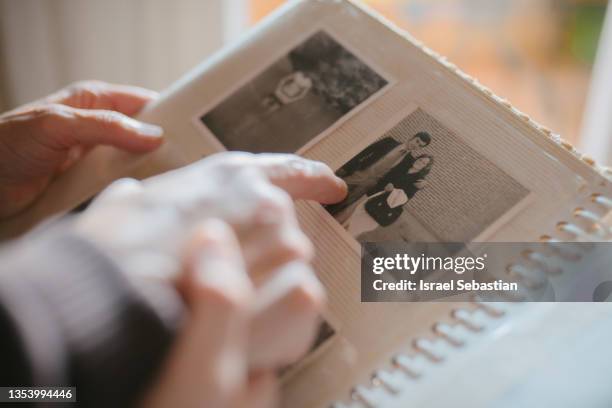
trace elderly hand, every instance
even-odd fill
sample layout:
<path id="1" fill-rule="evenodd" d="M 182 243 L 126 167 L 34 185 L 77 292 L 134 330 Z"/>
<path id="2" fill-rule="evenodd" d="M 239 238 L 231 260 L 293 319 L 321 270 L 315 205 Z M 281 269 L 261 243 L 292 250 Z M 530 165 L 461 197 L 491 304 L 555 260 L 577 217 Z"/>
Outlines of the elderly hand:
<path id="1" fill-rule="evenodd" d="M 315 334 L 324 292 L 309 264 L 312 254 L 311 243 L 298 226 L 292 199 L 308 199 L 330 204 L 342 200 L 346 193 L 346 185 L 326 165 L 292 155 L 233 153 L 220 153 L 188 166 L 145 181 L 121 180 L 112 185 L 98 197 L 86 212 L 76 218 L 74 230 L 95 242 L 129 272 L 143 271 L 148 277 L 170 275 L 187 302 L 190 315 L 160 376 L 145 398 L 145 407 L 180 406 L 224 406 L 231 407 L 270 406 L 276 398 L 275 371 L 295 360 L 306 351 Z M 190 248 L 185 258 L 184 247 Z"/>
<path id="2" fill-rule="evenodd" d="M 147 275 L 171 276 L 181 269 L 180 253 L 184 243 L 185 232 L 195 227 L 201 220 L 212 217 L 221 219 L 233 227 L 241 244 L 248 269 L 256 281 L 263 279 L 278 265 L 296 258 L 309 257 L 311 253 L 311 244 L 299 227 L 294 211 L 292 199 L 305 199 L 328 203 L 340 201 L 346 195 L 346 185 L 325 164 L 286 154 L 257 154 L 228 152 L 217 154 L 185 167 L 141 182 L 130 179 L 119 180 L 107 188 L 77 220 L 77 229 L 95 240 L 115 257 L 126 271 L 147 271 Z"/>
<path id="3" fill-rule="evenodd" d="M 132 86 L 112 85 L 101 82 L 88 81 L 77 83 L 43 99 L 0 115 L 0 218 L 6 218 L 19 212 L 36 200 L 54 177 L 71 166 L 90 149 L 97 145 L 110 145 L 130 152 L 141 153 L 151 151 L 162 144 L 162 129 L 157 126 L 146 124 L 130 118 L 141 110 L 146 103 L 157 96 L 154 92 Z"/>

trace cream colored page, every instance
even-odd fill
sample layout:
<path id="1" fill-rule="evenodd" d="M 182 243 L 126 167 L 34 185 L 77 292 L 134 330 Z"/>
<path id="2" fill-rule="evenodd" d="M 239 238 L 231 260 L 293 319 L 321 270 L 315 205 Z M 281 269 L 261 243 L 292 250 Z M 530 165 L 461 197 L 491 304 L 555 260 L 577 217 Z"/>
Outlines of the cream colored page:
<path id="1" fill-rule="evenodd" d="M 587 202 L 593 190 L 609 192 L 609 187 L 603 179 L 533 130 L 502 107 L 481 95 L 470 85 L 455 76 L 371 18 L 346 3 L 330 2 L 305 2 L 294 9 L 288 9 L 282 19 L 269 21 L 244 47 L 241 53 L 227 54 L 225 62 L 212 65 L 206 72 L 207 80 L 185 86 L 185 91 L 164 102 L 168 107 L 165 120 L 187 137 L 184 145 L 192 144 L 190 160 L 219 147 L 212 133 L 197 120 L 200 115 L 213 108 L 311 33 L 323 30 L 387 78 L 390 85 L 341 123 L 324 132 L 317 142 L 300 151 L 305 156 L 324 161 L 336 169 L 417 109 L 424 110 L 476 151 L 532 193 L 509 211 L 510 218 L 503 219 L 492 228 L 483 228 L 483 237 L 490 240 L 531 240 L 551 231 L 582 201 Z M 411 339 L 430 335 L 433 322 L 448 320 L 454 304 L 363 304 L 359 302 L 359 260 L 357 243 L 318 205 L 302 203 L 298 207 L 302 224 L 317 246 L 317 270 L 329 293 L 329 307 L 325 315 L 337 333 L 323 350 L 292 374 L 284 386 L 285 405 L 294 407 L 325 406 L 329 401 L 346 396 L 354 384 L 368 381 L 372 369 L 387 361 L 391 353 L 410 344 Z"/>

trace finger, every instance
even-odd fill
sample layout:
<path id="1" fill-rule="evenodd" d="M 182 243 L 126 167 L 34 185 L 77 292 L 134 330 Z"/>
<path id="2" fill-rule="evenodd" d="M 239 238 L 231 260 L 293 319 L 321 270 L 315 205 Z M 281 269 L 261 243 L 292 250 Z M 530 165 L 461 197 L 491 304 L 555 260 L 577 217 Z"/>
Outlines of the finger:
<path id="1" fill-rule="evenodd" d="M 182 331 L 155 390 L 148 400 L 154 402 L 157 406 L 210 407 L 233 406 L 244 391 L 248 380 L 246 357 L 248 328 L 247 323 L 247 306 L 251 296 L 249 283 L 241 261 L 238 244 L 229 227 L 221 221 L 211 220 L 202 224 L 188 246 L 185 269 L 181 286 L 190 313 L 186 325 Z"/>
<path id="2" fill-rule="evenodd" d="M 117 111 L 129 116 L 135 115 L 149 102 L 157 98 L 158 96 L 157 92 L 135 86 L 111 84 L 100 81 L 79 81 L 64 89 L 46 98 L 43 102 L 63 104 L 76 108 L 89 109 L 100 109 Z"/>
<path id="3" fill-rule="evenodd" d="M 40 143 L 59 149 L 68 149 L 74 146 L 81 145 L 88 147 L 99 145 L 108 145 L 132 152 L 146 152 L 157 148 L 162 142 L 163 129 L 158 126 L 141 122 L 124 115 L 118 112 L 105 110 L 91 110 L 77 109 L 62 105 L 49 105 L 39 108 L 41 111 L 38 115 L 39 125 L 42 132 L 36 134 L 41 138 Z"/>
<path id="4" fill-rule="evenodd" d="M 313 200 L 325 204 L 337 203 L 346 197 L 347 187 L 344 181 L 335 175 L 331 169 L 324 163 L 303 158 L 294 155 L 276 154 L 263 154 L 254 156 L 258 164 L 272 183 L 286 191 L 295 199 Z"/>
<path id="5" fill-rule="evenodd" d="M 282 225 L 278 227 L 274 226 L 261 227 L 252 230 L 242 236 L 240 240 L 242 245 L 244 257 L 248 267 L 249 274 L 254 283 L 258 286 L 273 274 L 280 266 L 293 261 L 298 261 L 308 262 L 312 259 L 314 252 L 313 245 L 306 235 L 299 229 L 297 225 Z"/>
<path id="6" fill-rule="evenodd" d="M 235 407 L 266 408 L 278 407 L 279 391 L 278 381 L 275 374 L 273 372 L 257 373 L 250 378 L 248 387 L 237 406 Z"/>
<path id="7" fill-rule="evenodd" d="M 313 254 L 313 248 L 309 239 L 301 230 L 297 221 L 293 204 L 289 195 L 278 187 L 267 184 L 261 188 L 259 198 L 255 199 L 257 205 L 252 216 L 239 222 L 234 225 L 251 278 L 257 282 L 264 278 L 281 265 L 293 260 L 309 261 Z M 247 188 L 257 191 L 258 183 L 253 181 Z"/>
<path id="8" fill-rule="evenodd" d="M 61 164 L 57 170 L 60 174 L 66 171 L 70 168 L 84 156 L 87 152 L 83 146 L 79 145 L 74 146 L 70 147 L 66 155 L 66 159 Z"/>
<path id="9" fill-rule="evenodd" d="M 107 206 L 112 202 L 135 202 L 141 196 L 142 196 L 145 190 L 141 181 L 131 178 L 123 178 L 116 180 L 99 193 L 89 206 L 89 209 L 100 207 Z"/>
<path id="10" fill-rule="evenodd" d="M 294 262 L 284 266 L 263 286 L 258 290 L 256 300 L 256 311 L 251 323 L 249 351 L 250 368 L 255 369 L 273 369 L 286 365 L 295 361 L 306 351 L 316 335 L 318 318 L 324 301 L 324 291 L 310 267 L 306 263 Z"/>
<path id="11" fill-rule="evenodd" d="M 210 289 L 219 289 L 221 297 L 228 297 L 235 302 L 229 306 L 245 305 L 251 300 L 252 288 L 243 260 L 239 243 L 233 231 L 229 225 L 218 219 L 209 219 L 202 223 L 196 228 L 192 238 L 187 245 L 185 260 L 185 272 L 182 277 L 186 285 L 187 290 L 184 294 L 188 303 L 197 302 L 209 303 L 215 296 L 210 296 Z M 203 293 L 197 292 L 199 289 L 203 289 Z"/>

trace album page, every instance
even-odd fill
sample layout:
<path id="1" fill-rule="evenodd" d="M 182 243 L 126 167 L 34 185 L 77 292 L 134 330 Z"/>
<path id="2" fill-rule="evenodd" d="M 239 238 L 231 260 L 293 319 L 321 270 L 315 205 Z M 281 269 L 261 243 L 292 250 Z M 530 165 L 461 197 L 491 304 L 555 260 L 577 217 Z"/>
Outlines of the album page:
<path id="1" fill-rule="evenodd" d="M 182 151 L 186 161 L 220 150 L 293 152 L 328 163 L 351 187 L 346 201 L 326 208 L 309 202 L 297 205 L 302 224 L 317 246 L 316 268 L 329 293 L 329 303 L 315 346 L 301 362 L 287 370 L 284 380 L 284 397 L 286 406 L 326 406 L 330 401 L 346 398 L 354 384 L 368 381 L 372 371 L 415 338 L 430 335 L 432 323 L 450 319 L 452 309 L 462 305 L 448 303 L 364 304 L 360 302 L 360 242 L 375 241 L 438 242 L 501 241 L 530 241 L 555 228 L 556 223 L 584 201 L 588 201 L 593 188 L 604 192 L 610 188 L 604 178 L 552 141 L 535 126 L 437 60 L 431 54 L 351 2 L 302 2 L 279 12 L 254 31 L 242 47 L 228 52 L 178 86 L 175 94 L 165 99 L 155 113 L 180 134 L 189 150 Z"/>
<path id="2" fill-rule="evenodd" d="M 540 197 L 553 199 L 573 197 L 576 186 L 599 181 L 598 174 L 533 129 L 528 120 L 520 120 L 509 110 L 453 72 L 454 68 L 440 64 L 430 52 L 382 20 L 348 1 L 296 2 L 280 8 L 238 42 L 205 61 L 164 92 L 159 100 L 145 108 L 139 118 L 164 126 L 168 140 L 159 151 L 143 156 L 136 156 L 103 147 L 97 149 L 51 185 L 43 198 L 28 210 L 1 225 L 2 237 L 21 233 L 46 216 L 67 211 L 91 197 L 115 179 L 128 176 L 144 177 L 181 166 L 220 150 L 272 151 L 293 152 L 324 161 L 338 170 L 354 158 L 348 167 L 341 170 L 350 184 L 369 171 L 372 179 L 385 168 L 366 169 L 368 162 L 362 155 L 368 155 L 371 162 L 391 148 L 398 158 L 403 144 L 416 146 L 402 166 L 422 155 L 411 178 L 428 173 L 427 177 L 403 191 L 399 187 L 378 196 L 380 203 L 391 194 L 396 204 L 411 200 L 410 209 L 433 223 L 431 230 L 441 230 L 441 225 L 459 230 L 470 224 L 467 236 L 482 239 L 520 209 L 538 191 Z M 347 227 L 347 215 L 356 206 L 363 215 L 363 205 L 354 200 L 361 191 L 352 191 L 350 200 L 327 211 Z M 455 212 L 445 210 L 444 186 L 453 186 L 480 204 L 453 197 Z M 491 205 L 477 197 L 494 184 L 497 204 Z M 513 222 L 514 232 L 522 236 L 524 226 L 540 232 L 542 224 Z M 445 155 L 460 157 L 465 153 L 471 157 L 455 167 L 439 164 L 449 161 Z M 545 200 L 535 200 L 530 207 L 535 211 L 546 206 Z M 485 183 L 479 189 L 463 190 L 477 181 Z M 427 147 L 424 139 L 407 140 L 419 133 L 426 134 Z M 445 231 L 439 239 L 456 238 L 451 231 Z M 540 177 L 531 178 L 527 175 L 536 167 Z M 471 182 L 456 183 L 447 174 Z M 450 220 L 460 215 L 459 222 L 447 223 L 442 213 Z M 402 211 L 401 221 L 407 221 L 410 211 Z M 399 229 L 406 222 L 394 222 L 392 228 Z M 491 171 L 491 177 L 484 180 L 479 175 Z M 363 227 L 354 222 L 351 232 Z M 419 233 L 424 237 L 431 234 L 421 228 Z M 564 180 L 552 185 L 546 179 Z M 341 206 L 350 208 L 338 215 Z M 509 152 L 522 152 L 513 157 Z"/>

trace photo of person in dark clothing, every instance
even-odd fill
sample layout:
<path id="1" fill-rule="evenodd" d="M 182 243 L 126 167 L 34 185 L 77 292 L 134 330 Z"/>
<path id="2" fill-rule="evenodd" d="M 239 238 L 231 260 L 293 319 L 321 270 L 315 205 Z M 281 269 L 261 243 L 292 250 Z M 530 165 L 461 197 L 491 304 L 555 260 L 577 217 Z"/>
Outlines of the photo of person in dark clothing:
<path id="1" fill-rule="evenodd" d="M 403 160 L 380 179 L 376 186 L 352 206 L 346 209 L 345 212 L 350 211 L 350 214 L 344 214 L 345 220 L 342 224 L 356 239 L 362 234 L 380 227 L 386 227 L 398 220 L 403 212 L 403 206 L 409 202 L 426 184 L 426 178 L 432 168 L 434 161 L 430 155 L 424 154 L 413 160 Z"/>
<path id="2" fill-rule="evenodd" d="M 469 139 L 457 135 L 441 121 L 419 107 L 409 112 L 383 134 L 373 135 L 364 146 L 348 153 L 344 160 L 336 162 L 335 174 L 346 182 L 348 191 L 346 198 L 340 202 L 323 207 L 348 233 L 347 239 L 352 238 L 359 242 L 401 242 L 408 243 L 431 242 L 466 242 L 477 238 L 489 226 L 529 194 L 528 190 L 469 145 Z"/>
<path id="3" fill-rule="evenodd" d="M 339 203 L 325 207 L 341 224 L 349 217 L 356 202 L 365 195 L 370 195 L 382 191 L 377 186 L 383 178 L 393 171 L 403 173 L 412 166 L 418 151 L 431 143 L 431 136 L 426 132 L 419 132 L 403 144 L 391 137 L 385 137 L 373 143 L 357 155 L 336 172 L 338 176 L 344 179 L 347 184 L 349 191 L 346 199 Z"/>

